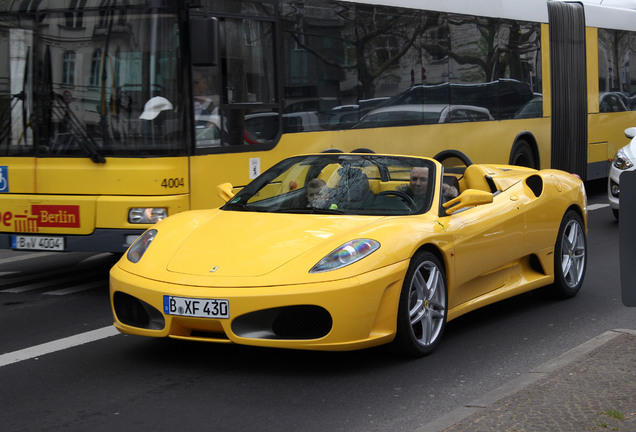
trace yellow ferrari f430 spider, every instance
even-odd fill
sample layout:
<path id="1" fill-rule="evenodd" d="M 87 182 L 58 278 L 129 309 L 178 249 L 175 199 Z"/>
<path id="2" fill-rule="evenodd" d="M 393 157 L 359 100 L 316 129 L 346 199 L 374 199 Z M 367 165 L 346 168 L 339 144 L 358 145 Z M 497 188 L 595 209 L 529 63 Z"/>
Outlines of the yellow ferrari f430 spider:
<path id="1" fill-rule="evenodd" d="M 451 152 L 434 158 L 358 153 L 325 153 L 291 157 L 276 164 L 237 193 L 228 184 L 220 185 L 217 192 L 228 201 L 218 209 L 190 211 L 170 216 L 145 232 L 111 270 L 110 293 L 116 327 L 122 332 L 145 336 L 287 348 L 323 350 L 350 350 L 391 343 L 401 352 L 418 357 L 431 353 L 438 344 L 448 321 L 478 308 L 541 287 L 562 298 L 575 296 L 583 283 L 586 266 L 587 205 L 584 184 L 577 176 L 557 170 L 537 170 L 513 166 L 472 164 L 462 153 Z M 450 163 L 450 158 L 461 159 L 463 163 Z"/>

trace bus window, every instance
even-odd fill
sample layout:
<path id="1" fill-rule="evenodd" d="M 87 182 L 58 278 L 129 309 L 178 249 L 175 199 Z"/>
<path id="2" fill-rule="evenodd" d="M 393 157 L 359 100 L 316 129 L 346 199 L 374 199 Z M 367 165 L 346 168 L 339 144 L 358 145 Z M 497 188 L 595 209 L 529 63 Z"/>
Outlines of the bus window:
<path id="1" fill-rule="evenodd" d="M 615 30 L 599 29 L 598 34 L 599 108 L 599 112 L 616 112 L 627 111 L 636 109 L 636 68 L 630 67 L 631 49 L 636 46 L 636 36 L 631 32 Z"/>
<path id="2" fill-rule="evenodd" d="M 206 78 L 212 81 L 212 94 L 202 98 L 197 93 L 202 91 L 197 88 L 198 77 L 193 74 L 193 87 L 195 102 L 195 132 L 197 153 L 246 151 L 245 146 L 251 146 L 250 150 L 267 149 L 275 145 L 280 134 L 279 102 L 276 82 L 275 33 L 274 2 L 236 1 L 209 1 L 201 1 L 201 9 L 196 12 L 215 17 L 218 22 L 219 64 L 205 69 Z M 207 109 L 205 113 L 198 112 L 199 99 L 208 99 L 212 102 L 213 109 Z M 201 68 L 193 68 L 195 74 Z"/>
<path id="3" fill-rule="evenodd" d="M 14 28 L 0 32 L 0 52 L 7 55 L 0 71 L 3 95 L 15 95 L 9 104 L 3 105 L 0 146 L 0 155 L 84 156 L 101 163 L 106 156 L 143 155 L 184 155 L 187 148 L 183 133 L 186 114 L 180 96 L 181 81 L 180 52 L 177 14 L 168 12 L 152 16 L 122 8 L 112 8 L 107 11 L 85 10 L 78 19 L 70 20 L 69 13 L 49 11 L 36 16 L 37 25 L 26 19 L 14 24 Z"/>
<path id="4" fill-rule="evenodd" d="M 340 129 L 411 125 L 436 123 L 429 113 L 448 111 L 451 106 L 463 106 L 476 115 L 456 116 L 452 122 L 470 122 L 512 118 L 523 106 L 542 93 L 540 24 L 506 19 L 383 6 L 363 2 L 353 5 L 347 3 L 316 0 L 305 0 L 302 8 L 284 2 L 283 10 L 286 62 L 285 113 L 310 112 L 325 129 Z M 296 132 L 285 128 L 283 132 Z"/>
<path id="5" fill-rule="evenodd" d="M 194 17 L 189 21 L 191 56 L 191 61 L 194 66 L 216 66 L 219 60 L 218 51 L 218 45 L 219 31 L 218 20 L 214 18 L 200 18 Z"/>

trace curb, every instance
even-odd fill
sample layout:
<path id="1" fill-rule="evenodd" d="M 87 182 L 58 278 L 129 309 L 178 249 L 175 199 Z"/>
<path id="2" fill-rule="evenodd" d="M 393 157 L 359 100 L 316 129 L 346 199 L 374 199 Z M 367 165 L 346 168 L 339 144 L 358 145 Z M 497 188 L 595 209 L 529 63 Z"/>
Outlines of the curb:
<path id="1" fill-rule="evenodd" d="M 414 432 L 441 432 L 448 428 L 485 409 L 489 409 L 500 400 L 521 390 L 545 377 L 549 374 L 571 363 L 617 337 L 623 334 L 636 335 L 636 330 L 616 329 L 604 333 L 580 345 L 549 361 L 542 364 L 526 373 L 466 404 L 413 431 Z"/>

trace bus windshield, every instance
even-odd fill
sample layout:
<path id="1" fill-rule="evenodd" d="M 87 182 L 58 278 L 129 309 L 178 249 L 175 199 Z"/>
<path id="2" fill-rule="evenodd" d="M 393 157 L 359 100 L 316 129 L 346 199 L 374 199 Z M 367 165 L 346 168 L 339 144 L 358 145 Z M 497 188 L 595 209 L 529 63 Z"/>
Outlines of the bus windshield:
<path id="1" fill-rule="evenodd" d="M 36 11 L 26 14 L 3 16 L 0 28 L 0 156 L 85 156 L 96 162 L 103 162 L 105 156 L 169 156 L 186 154 L 188 138 L 187 115 L 182 94 L 183 83 L 179 44 L 177 13 L 167 10 L 110 7 L 97 10 L 79 9 Z"/>

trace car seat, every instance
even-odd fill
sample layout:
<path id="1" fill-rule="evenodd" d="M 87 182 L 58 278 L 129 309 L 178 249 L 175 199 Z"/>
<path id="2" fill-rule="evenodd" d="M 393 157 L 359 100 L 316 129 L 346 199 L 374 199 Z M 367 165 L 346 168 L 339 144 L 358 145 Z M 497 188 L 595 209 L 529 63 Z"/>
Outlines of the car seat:
<path id="1" fill-rule="evenodd" d="M 366 208 L 373 202 L 374 196 L 373 192 L 370 190 L 368 177 L 361 170 L 356 168 L 345 167 L 339 169 L 340 180 L 335 191 L 336 201 L 339 207 L 357 209 Z"/>
<path id="2" fill-rule="evenodd" d="M 493 193 L 494 193 L 498 190 L 489 174 L 482 166 L 473 164 L 468 166 L 465 171 L 463 177 L 460 181 L 460 191 L 463 191 L 467 189 L 475 189 Z"/>

